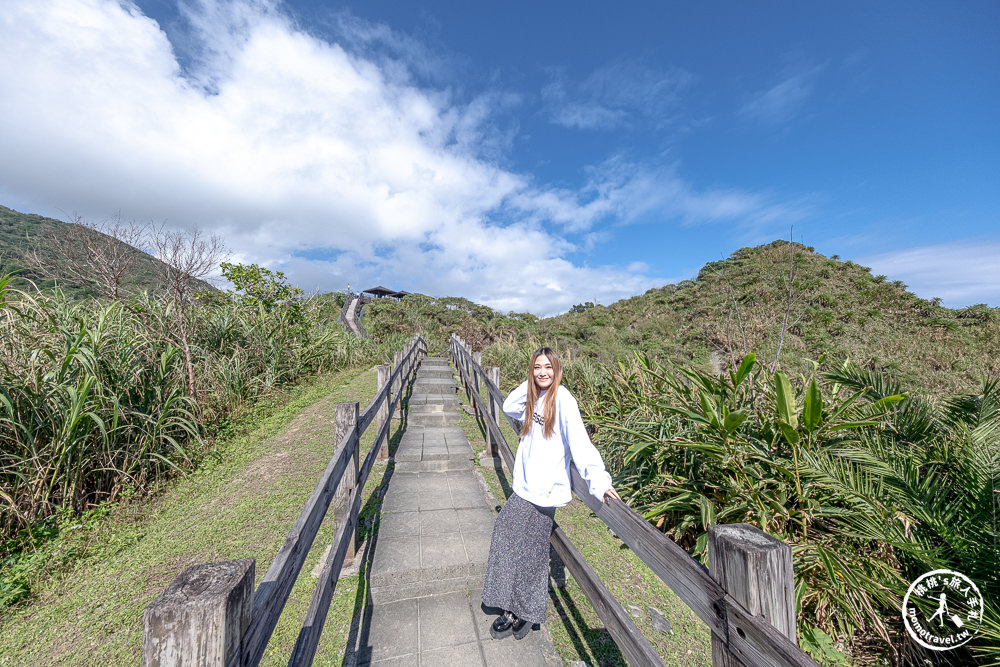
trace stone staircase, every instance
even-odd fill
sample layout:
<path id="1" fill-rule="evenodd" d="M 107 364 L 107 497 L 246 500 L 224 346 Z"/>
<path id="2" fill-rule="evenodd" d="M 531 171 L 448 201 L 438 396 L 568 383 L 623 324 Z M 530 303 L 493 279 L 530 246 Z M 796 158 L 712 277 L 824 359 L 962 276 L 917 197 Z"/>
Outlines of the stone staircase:
<path id="1" fill-rule="evenodd" d="M 365 665 L 517 665 L 523 667 L 562 664 L 546 632 L 532 632 L 521 642 L 510 638 L 494 642 L 488 631 L 494 617 L 481 609 L 480 598 L 495 514 L 473 469 L 473 451 L 463 430 L 457 425 L 461 419 L 458 387 L 446 358 L 425 358 L 418 370 L 409 402 L 406 430 L 394 455 L 395 464 L 382 503 L 369 574 L 371 608 L 364 615 L 369 620 L 350 649 L 344 664 Z"/>
<path id="2" fill-rule="evenodd" d="M 382 505 L 378 539 L 370 577 L 371 597 L 376 604 L 416 596 L 463 589 L 482 580 L 495 516 L 472 469 L 473 451 L 462 429 L 457 426 L 460 419 L 457 387 L 446 359 L 430 358 L 423 361 L 417 373 L 409 403 L 407 426 L 394 457 L 395 467 Z"/>

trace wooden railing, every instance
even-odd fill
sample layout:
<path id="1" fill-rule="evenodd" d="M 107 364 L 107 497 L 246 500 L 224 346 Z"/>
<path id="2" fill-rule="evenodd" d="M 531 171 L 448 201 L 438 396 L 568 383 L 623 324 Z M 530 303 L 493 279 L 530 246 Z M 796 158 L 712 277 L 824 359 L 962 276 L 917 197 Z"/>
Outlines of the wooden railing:
<path id="1" fill-rule="evenodd" d="M 228 667 L 253 667 L 260 661 L 303 564 L 332 501 L 338 524 L 330 555 L 324 563 L 312 599 L 288 664 L 296 666 L 311 665 L 341 568 L 353 559 L 357 545 L 358 516 L 364 484 L 376 459 L 387 458 L 391 421 L 420 358 L 427 354 L 424 339 L 414 335 L 402 352 L 396 352 L 393 365 L 378 366 L 379 391 L 362 413 L 357 402 L 337 403 L 335 415 L 335 451 L 316 487 L 254 593 L 255 561 L 250 559 L 191 566 L 182 572 L 144 612 L 143 665 L 224 665 Z M 373 422 L 378 428 L 371 448 L 360 463 L 360 437 Z"/>
<path id="2" fill-rule="evenodd" d="M 621 501 L 602 502 L 593 497 L 575 467 L 571 466 L 572 487 L 576 495 L 658 576 L 711 628 L 713 666 L 745 665 L 749 667 L 817 666 L 816 662 L 798 647 L 791 547 L 749 524 L 728 524 L 709 527 L 708 544 L 711 569 L 707 570 L 667 537 Z M 581 588 L 628 662 L 633 665 L 663 665 L 660 657 L 558 526 L 554 527 L 551 544 Z M 459 336 L 451 335 L 450 352 L 468 396 L 484 426 L 489 454 L 502 457 L 509 471 L 514 469 L 514 455 L 499 426 L 501 417 L 507 419 L 516 435 L 521 424 L 501 413 L 504 397 L 499 388 L 499 368 L 482 369 L 480 352 L 474 352 Z"/>

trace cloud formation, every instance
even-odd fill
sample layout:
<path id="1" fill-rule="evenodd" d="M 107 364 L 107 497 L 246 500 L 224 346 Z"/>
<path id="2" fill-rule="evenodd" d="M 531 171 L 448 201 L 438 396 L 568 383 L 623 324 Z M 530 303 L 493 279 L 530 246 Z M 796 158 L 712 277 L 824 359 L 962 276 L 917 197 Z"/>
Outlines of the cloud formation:
<path id="1" fill-rule="evenodd" d="M 783 205 L 750 193 L 695 190 L 670 170 L 613 160 L 588 172 L 581 190 L 548 187 L 498 164 L 511 141 L 511 129 L 495 125 L 494 109 L 519 105 L 518 95 L 490 90 L 462 100 L 447 88 L 417 83 L 447 76 L 450 61 L 385 27 L 341 16 L 337 41 L 307 33 L 269 1 L 202 1 L 183 6 L 184 29 L 167 34 L 133 4 L 116 0 L 13 0 L 0 15 L 0 61 L 18 66 L 0 68 L 0 202 L 47 215 L 75 211 L 96 220 L 120 210 L 123 216 L 222 233 L 237 259 L 280 269 L 304 288 L 327 290 L 375 283 L 428 294 L 465 296 L 500 309 L 554 315 L 583 300 L 612 301 L 663 283 L 644 266 L 578 266 L 564 259 L 569 253 L 588 250 L 609 225 L 658 218 L 688 223 L 767 216 Z M 589 78 L 580 88 L 616 113 L 638 106 L 667 109 L 683 84 L 683 74 L 669 74 L 658 84 L 626 62 Z M 631 72 L 636 85 L 613 92 L 612 77 Z"/>
<path id="2" fill-rule="evenodd" d="M 778 125 L 786 123 L 799 114 L 814 91 L 816 80 L 823 69 L 821 66 L 805 67 L 800 66 L 791 69 L 776 83 L 752 94 L 744 103 L 740 110 L 741 115 L 767 125 Z"/>
<path id="3" fill-rule="evenodd" d="M 1000 303 L 1000 284 L 996 281 L 1000 272 L 1000 243 L 994 242 L 982 243 L 963 241 L 905 249 L 859 258 L 859 263 L 872 267 L 874 273 L 888 275 L 894 280 L 903 280 L 913 292 L 926 299 L 940 298 L 947 307 L 959 308 L 971 305 L 976 301 L 993 304 Z"/>
<path id="4" fill-rule="evenodd" d="M 675 67 L 665 71 L 652 68 L 635 59 L 621 58 L 596 70 L 575 84 L 567 83 L 565 71 L 557 69 L 551 71 L 552 80 L 541 92 L 553 123 L 571 128 L 589 130 L 605 130 L 635 125 L 640 122 L 657 127 L 664 127 L 674 120 L 681 97 L 694 78 L 689 72 Z"/>

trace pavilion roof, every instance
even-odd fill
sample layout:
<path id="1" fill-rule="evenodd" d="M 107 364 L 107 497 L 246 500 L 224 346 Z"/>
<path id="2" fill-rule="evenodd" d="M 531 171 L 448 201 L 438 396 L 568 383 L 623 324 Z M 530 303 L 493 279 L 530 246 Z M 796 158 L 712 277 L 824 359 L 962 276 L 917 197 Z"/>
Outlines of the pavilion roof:
<path id="1" fill-rule="evenodd" d="M 371 288 L 364 290 L 364 292 L 378 296 L 394 296 L 396 292 L 382 286 L 376 286 L 378 287 Z"/>

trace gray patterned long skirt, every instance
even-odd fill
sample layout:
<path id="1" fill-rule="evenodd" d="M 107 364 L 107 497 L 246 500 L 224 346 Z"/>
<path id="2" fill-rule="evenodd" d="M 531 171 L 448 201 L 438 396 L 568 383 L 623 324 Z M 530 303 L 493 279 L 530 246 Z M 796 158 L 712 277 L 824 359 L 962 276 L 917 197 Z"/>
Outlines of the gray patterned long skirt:
<path id="1" fill-rule="evenodd" d="M 541 623 L 545 620 L 548 602 L 547 583 L 549 572 L 549 547 L 555 508 L 537 506 L 513 493 L 497 516 L 492 536 L 482 596 L 483 605 L 510 611 L 529 623 Z"/>

